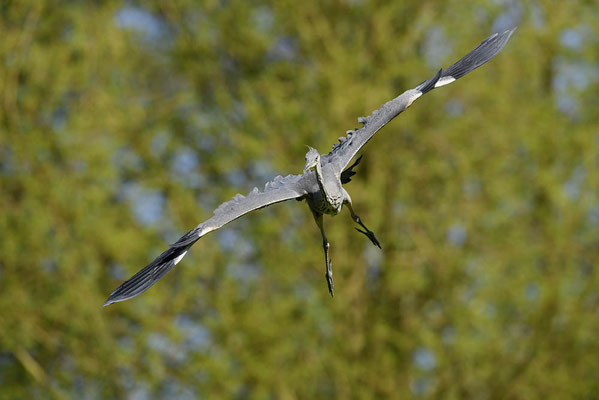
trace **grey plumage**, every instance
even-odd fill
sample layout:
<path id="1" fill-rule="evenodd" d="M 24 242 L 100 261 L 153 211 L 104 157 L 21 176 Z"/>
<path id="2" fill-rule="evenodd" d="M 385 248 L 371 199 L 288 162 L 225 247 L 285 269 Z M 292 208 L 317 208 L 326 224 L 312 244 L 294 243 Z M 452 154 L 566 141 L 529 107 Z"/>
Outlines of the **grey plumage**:
<path id="1" fill-rule="evenodd" d="M 321 155 L 311 147 L 306 155 L 306 164 L 302 175 L 279 176 L 266 184 L 263 191 L 255 189 L 245 196 L 237 195 L 231 200 L 220 205 L 214 212 L 213 216 L 187 233 L 149 264 L 111 293 L 104 305 L 129 299 L 142 293 L 154 284 L 180 261 L 194 243 L 206 234 L 222 227 L 249 212 L 289 199 L 306 200 L 320 230 L 323 241 L 323 249 L 325 254 L 326 278 L 330 293 L 333 295 L 332 265 L 329 255 L 329 244 L 324 231 L 322 214 L 337 215 L 344 205 L 349 209 L 352 219 L 364 229 L 355 228 L 370 239 L 372 243 L 380 248 L 380 244 L 373 232 L 367 228 L 353 209 L 350 196 L 341 185 L 348 184 L 355 173 L 353 169 L 360 162 L 361 156 L 346 170 L 349 163 L 378 130 L 407 108 L 419 97 L 435 88 L 451 83 L 482 65 L 499 53 L 516 28 L 498 34 L 493 34 L 473 50 L 447 69 L 441 69 L 434 76 L 383 105 L 367 117 L 360 117 L 357 121 L 363 125 L 360 129 L 347 131 L 345 137 L 341 137 L 328 154 Z"/>
<path id="2" fill-rule="evenodd" d="M 334 145 L 332 151 L 328 154 L 323 156 L 323 163 L 335 163 L 338 169 L 342 170 L 365 144 L 372 138 L 376 132 L 411 105 L 413 101 L 434 88 L 439 87 L 452 82 L 481 66 L 498 54 L 505 45 L 515 30 L 515 28 L 499 34 L 495 33 L 483 41 L 473 50 L 447 69 L 441 70 L 434 76 L 412 89 L 408 90 L 399 96 L 383 105 L 369 116 L 362 119 L 363 127 L 356 131 L 348 131 L 347 140 Z"/>

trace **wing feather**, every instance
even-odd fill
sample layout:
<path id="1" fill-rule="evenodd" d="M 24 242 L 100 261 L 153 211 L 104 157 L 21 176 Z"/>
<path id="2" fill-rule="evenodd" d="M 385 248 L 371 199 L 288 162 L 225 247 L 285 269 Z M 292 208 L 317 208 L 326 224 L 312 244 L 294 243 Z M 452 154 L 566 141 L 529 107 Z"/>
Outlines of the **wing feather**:
<path id="1" fill-rule="evenodd" d="M 282 201 L 301 198 L 306 194 L 306 175 L 289 175 L 285 177 L 278 176 L 272 181 L 268 182 L 262 192 L 255 188 L 246 196 L 239 194 L 233 197 L 233 199 L 220 205 L 214 212 L 213 216 L 200 224 L 195 228 L 187 233 L 149 264 L 113 291 L 103 306 L 130 299 L 146 291 L 160 279 L 180 261 L 192 245 L 204 235 L 221 227 L 250 212 Z"/>
<path id="2" fill-rule="evenodd" d="M 484 64 L 497 55 L 505 45 L 515 30 L 515 28 L 500 34 L 496 33 L 490 36 L 482 42 L 473 50 L 446 69 L 438 71 L 436 75 L 412 89 L 408 90 L 394 99 L 384 104 L 367 117 L 359 117 L 358 122 L 363 124 L 362 129 L 346 131 L 346 137 L 340 138 L 331 151 L 323 157 L 325 162 L 335 162 L 339 170 L 343 170 L 357 153 L 374 135 L 381 128 L 411 105 L 413 101 L 434 88 L 449 84 Z"/>

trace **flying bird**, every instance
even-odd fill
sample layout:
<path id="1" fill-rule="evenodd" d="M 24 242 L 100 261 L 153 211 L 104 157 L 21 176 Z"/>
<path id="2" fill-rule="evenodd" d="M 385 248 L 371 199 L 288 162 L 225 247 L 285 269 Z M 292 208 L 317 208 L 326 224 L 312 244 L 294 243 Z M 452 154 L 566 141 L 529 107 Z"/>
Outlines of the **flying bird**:
<path id="1" fill-rule="evenodd" d="M 353 221 L 361 227 L 355 229 L 364 234 L 377 248 L 381 246 L 374 233 L 368 229 L 353 209 L 351 198 L 343 186 L 349 182 L 355 173 L 353 169 L 360 163 L 361 155 L 351 166 L 345 168 L 372 136 L 395 117 L 406 109 L 419 97 L 435 88 L 451 83 L 484 64 L 500 52 L 516 28 L 500 33 L 496 33 L 488 37 L 469 53 L 447 69 L 441 69 L 431 78 L 382 105 L 369 116 L 357 118 L 362 128 L 347 131 L 345 136 L 340 138 L 328 154 L 322 154 L 310 147 L 305 156 L 305 166 L 301 175 L 278 176 L 266 184 L 263 192 L 255 188 L 246 196 L 238 194 L 231 200 L 220 205 L 214 212 L 213 216 L 185 234 L 154 260 L 111 293 L 103 306 L 130 299 L 142 293 L 152 286 L 177 264 L 185 256 L 192 245 L 206 234 L 216 230 L 250 212 L 273 204 L 292 199 L 306 201 L 321 233 L 325 259 L 325 275 L 330 295 L 334 295 L 332 264 L 329 254 L 329 244 L 323 226 L 323 214 L 337 215 L 344 205 L 348 209 Z"/>

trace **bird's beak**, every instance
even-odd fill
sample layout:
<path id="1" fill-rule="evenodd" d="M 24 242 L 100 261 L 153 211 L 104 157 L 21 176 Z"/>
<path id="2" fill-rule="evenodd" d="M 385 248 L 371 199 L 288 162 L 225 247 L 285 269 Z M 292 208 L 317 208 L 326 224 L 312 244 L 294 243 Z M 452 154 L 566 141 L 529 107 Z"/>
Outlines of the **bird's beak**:
<path id="1" fill-rule="evenodd" d="M 304 168 L 304 173 L 305 173 L 312 169 L 316 167 L 318 162 L 320 162 L 321 161 L 317 158 L 310 161 L 307 161 Z M 317 152 L 313 148 L 307 145 L 305 146 L 311 151 Z"/>
<path id="2" fill-rule="evenodd" d="M 303 172 L 305 173 L 316 167 L 316 163 L 312 162 L 313 163 L 307 163 L 304 168 Z"/>

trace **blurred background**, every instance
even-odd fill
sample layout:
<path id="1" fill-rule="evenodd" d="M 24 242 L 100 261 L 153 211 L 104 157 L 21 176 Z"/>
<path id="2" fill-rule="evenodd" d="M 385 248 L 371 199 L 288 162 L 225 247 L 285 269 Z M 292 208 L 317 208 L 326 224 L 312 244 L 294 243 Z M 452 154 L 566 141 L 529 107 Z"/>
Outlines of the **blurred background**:
<path id="1" fill-rule="evenodd" d="M 0 398 L 106 399 L 217 398 L 252 399 L 383 398 L 460 399 L 594 399 L 599 397 L 599 174 L 599 5 L 594 1 L 331 1 L 62 1 L 1 1 L 0 7 Z M 507 47 L 492 61 L 455 84 L 429 94 L 387 126 L 363 149 L 364 158 L 348 188 L 357 212 L 382 241 L 382 252 L 356 231 L 347 211 L 325 223 L 331 247 L 336 288 L 334 300 L 327 294 L 320 234 L 305 203 L 287 202 L 253 213 L 200 240 L 185 259 L 158 284 L 137 299 L 101 308 L 109 293 L 196 224 L 210 217 L 215 206 L 280 174 L 301 173 L 307 143 L 323 153 L 363 116 L 462 57 L 488 35 L 519 25 Z"/>

